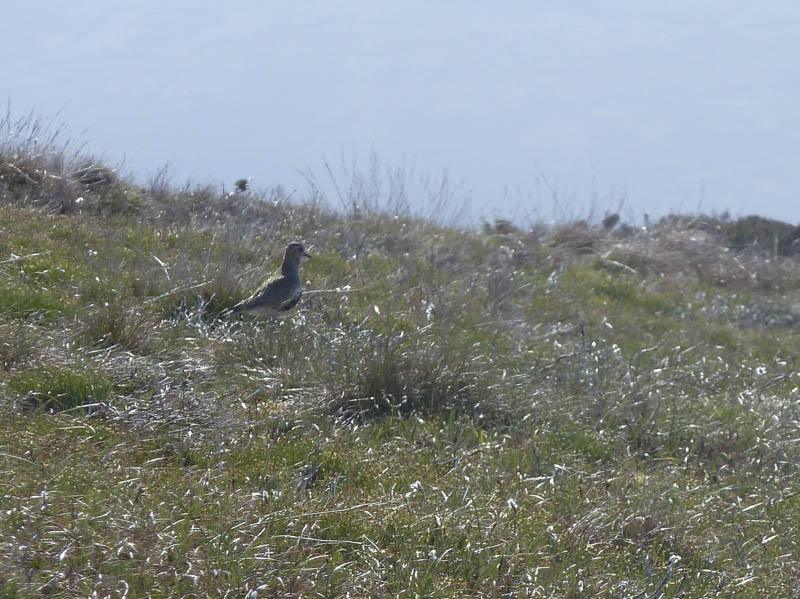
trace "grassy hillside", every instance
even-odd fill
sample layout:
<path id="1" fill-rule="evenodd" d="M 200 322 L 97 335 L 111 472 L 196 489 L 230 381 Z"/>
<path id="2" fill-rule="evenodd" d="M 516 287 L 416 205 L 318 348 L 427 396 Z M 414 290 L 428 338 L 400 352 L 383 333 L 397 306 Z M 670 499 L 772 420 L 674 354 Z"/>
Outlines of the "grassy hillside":
<path id="1" fill-rule="evenodd" d="M 521 232 L 506 222 L 462 232 L 355 202 L 346 216 L 311 201 L 288 203 L 277 190 L 272 195 L 133 185 L 100 164 L 27 142 L 0 146 L 0 597 L 468 597 L 788 597 L 800 590 L 797 348 L 800 313 L 800 258 L 795 256 L 795 227 L 756 218 L 738 220 L 672 217 L 640 231 L 608 219 L 605 227 L 582 222 Z M 225 311 L 276 268 L 287 240 L 306 240 L 314 257 L 302 266 L 307 292 L 296 311 L 280 321 L 230 317 Z"/>

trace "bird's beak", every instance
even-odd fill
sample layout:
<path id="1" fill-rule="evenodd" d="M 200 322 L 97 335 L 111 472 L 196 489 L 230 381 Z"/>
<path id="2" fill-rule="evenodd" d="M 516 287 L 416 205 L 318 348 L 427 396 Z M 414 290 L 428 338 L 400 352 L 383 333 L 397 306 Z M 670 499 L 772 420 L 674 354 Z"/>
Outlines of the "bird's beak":
<path id="1" fill-rule="evenodd" d="M 306 257 L 313 257 L 308 252 L 304 250 L 302 255 Z"/>

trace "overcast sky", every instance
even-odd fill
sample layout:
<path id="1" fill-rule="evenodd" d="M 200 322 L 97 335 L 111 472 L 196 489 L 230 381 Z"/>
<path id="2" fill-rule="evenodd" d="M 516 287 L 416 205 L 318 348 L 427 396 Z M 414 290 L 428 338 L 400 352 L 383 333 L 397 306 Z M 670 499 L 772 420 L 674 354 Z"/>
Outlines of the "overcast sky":
<path id="1" fill-rule="evenodd" d="M 409 164 L 435 177 L 446 171 L 472 198 L 473 218 L 552 216 L 551 189 L 569 217 L 613 208 L 624 198 L 626 219 L 671 212 L 730 211 L 733 216 L 755 213 L 798 223 L 800 213 L 800 3 L 790 0 L 762 3 L 727 0 L 652 2 L 614 0 L 565 2 L 403 1 L 235 1 L 227 2 L 78 0 L 68 3 L 37 1 L 6 3 L 0 28 L 0 99 L 10 99 L 13 114 L 55 115 L 94 152 L 113 162 L 124 159 L 124 170 L 143 180 L 168 163 L 175 181 L 226 182 L 250 176 L 256 189 L 279 184 L 303 197 L 307 188 L 299 170 L 323 174 L 323 157 L 337 164 L 343 155 L 362 164 L 373 150 L 387 167 Z"/>

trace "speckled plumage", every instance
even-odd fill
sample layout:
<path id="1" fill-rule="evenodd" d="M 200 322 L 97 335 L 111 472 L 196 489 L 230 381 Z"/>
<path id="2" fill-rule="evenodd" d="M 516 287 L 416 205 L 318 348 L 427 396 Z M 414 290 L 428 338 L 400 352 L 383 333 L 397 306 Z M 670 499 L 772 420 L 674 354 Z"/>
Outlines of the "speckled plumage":
<path id="1" fill-rule="evenodd" d="M 292 242 L 287 245 L 281 267 L 281 274 L 267 281 L 255 291 L 252 295 L 235 306 L 232 312 L 239 312 L 244 311 L 261 316 L 276 315 L 291 309 L 298 303 L 302 295 L 302 286 L 299 273 L 300 261 L 303 256 L 310 257 L 302 243 Z"/>

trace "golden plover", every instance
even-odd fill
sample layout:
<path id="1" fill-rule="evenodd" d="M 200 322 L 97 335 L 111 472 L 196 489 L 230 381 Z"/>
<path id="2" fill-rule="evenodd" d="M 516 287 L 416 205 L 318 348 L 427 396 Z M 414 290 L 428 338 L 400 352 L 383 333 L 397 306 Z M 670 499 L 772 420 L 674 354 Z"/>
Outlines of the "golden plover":
<path id="1" fill-rule="evenodd" d="M 271 278 L 261 286 L 249 297 L 232 308 L 234 313 L 244 311 L 261 316 L 274 315 L 291 310 L 299 301 L 302 294 L 302 286 L 299 274 L 300 261 L 303 256 L 311 257 L 306 251 L 303 244 L 299 242 L 291 242 L 286 247 L 282 264 L 280 276 Z"/>

